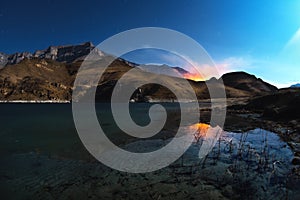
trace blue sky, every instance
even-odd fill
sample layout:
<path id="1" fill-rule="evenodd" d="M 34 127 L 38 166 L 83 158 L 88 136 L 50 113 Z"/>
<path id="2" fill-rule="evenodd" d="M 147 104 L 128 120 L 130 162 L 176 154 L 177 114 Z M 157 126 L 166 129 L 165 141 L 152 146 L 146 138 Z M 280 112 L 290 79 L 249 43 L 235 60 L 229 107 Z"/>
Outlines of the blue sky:
<path id="1" fill-rule="evenodd" d="M 251 1 L 240 0 L 218 1 L 211 0 L 207 1 L 122 1 L 109 0 L 105 1 L 60 1 L 56 0 L 40 1 L 32 1 L 2 1 L 0 9 L 0 51 L 7 53 L 26 51 L 32 52 L 38 49 L 43 49 L 51 45 L 73 44 L 91 41 L 96 44 L 117 33 L 133 28 L 150 26 L 170 28 L 181 32 L 191 37 L 200 43 L 212 57 L 215 62 L 224 72 L 231 71 L 246 71 L 264 79 L 280 87 L 289 85 L 296 82 L 300 82 L 300 4 L 300 0 L 282 1 L 277 0 Z"/>

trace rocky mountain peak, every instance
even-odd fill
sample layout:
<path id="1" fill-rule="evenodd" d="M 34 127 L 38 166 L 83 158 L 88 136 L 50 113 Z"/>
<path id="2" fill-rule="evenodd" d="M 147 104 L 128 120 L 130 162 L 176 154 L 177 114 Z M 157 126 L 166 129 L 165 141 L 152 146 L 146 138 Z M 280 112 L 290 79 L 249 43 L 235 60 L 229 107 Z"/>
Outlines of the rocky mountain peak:
<path id="1" fill-rule="evenodd" d="M 0 52 L 0 70 L 2 68 L 7 64 L 8 60 L 8 55 L 4 53 Z"/>
<path id="2" fill-rule="evenodd" d="M 90 52 L 94 50 L 95 46 L 90 42 L 86 42 L 81 44 L 75 45 L 51 46 L 44 50 L 38 50 L 36 51 L 32 54 L 27 52 L 17 53 L 9 55 L 3 54 L 5 53 L 0 53 L 0 67 L 9 64 L 16 64 L 27 58 L 27 59 L 36 58 L 45 59 L 49 59 L 54 60 L 60 62 L 64 62 L 68 63 L 75 62 L 80 60 L 84 60 L 84 59 Z M 98 56 L 103 56 L 104 54 L 100 50 L 96 49 L 95 52 Z"/>
<path id="3" fill-rule="evenodd" d="M 230 86 L 230 87 L 247 91 L 256 92 L 256 93 L 265 92 L 274 92 L 278 90 L 278 88 L 272 85 L 253 75 L 249 74 L 245 72 L 229 72 L 231 73 L 224 74 L 221 78 L 226 86 Z"/>
<path id="4" fill-rule="evenodd" d="M 43 58 L 55 60 L 61 62 L 65 62 L 70 63 L 78 60 L 82 60 L 96 47 L 90 42 L 85 42 L 85 43 L 77 45 L 54 46 L 52 46 L 48 47 L 48 49 L 39 51 L 36 51 L 33 56 L 37 58 Z M 95 51 L 99 54 L 98 55 L 102 56 L 103 54 L 101 51 L 97 50 Z"/>

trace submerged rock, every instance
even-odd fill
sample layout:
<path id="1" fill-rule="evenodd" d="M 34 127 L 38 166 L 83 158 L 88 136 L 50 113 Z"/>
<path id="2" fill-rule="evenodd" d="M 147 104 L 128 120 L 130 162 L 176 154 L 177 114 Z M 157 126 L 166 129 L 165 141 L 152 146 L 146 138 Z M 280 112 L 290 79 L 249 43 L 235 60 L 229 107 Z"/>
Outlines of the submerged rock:
<path id="1" fill-rule="evenodd" d="M 292 161 L 292 164 L 295 165 L 300 165 L 300 157 L 296 156 L 295 156 Z"/>

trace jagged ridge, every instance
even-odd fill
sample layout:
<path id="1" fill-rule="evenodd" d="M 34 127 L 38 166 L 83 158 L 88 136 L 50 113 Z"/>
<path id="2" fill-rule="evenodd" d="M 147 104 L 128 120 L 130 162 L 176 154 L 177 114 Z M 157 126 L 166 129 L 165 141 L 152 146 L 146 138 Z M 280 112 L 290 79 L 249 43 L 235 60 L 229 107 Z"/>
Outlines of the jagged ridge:
<path id="1" fill-rule="evenodd" d="M 16 53 L 9 55 L 8 55 L 4 53 L 0 53 L 0 65 L 4 66 L 6 65 L 10 65 L 17 64 L 26 59 L 38 58 L 41 59 L 49 59 L 54 60 L 60 62 L 64 62 L 69 63 L 74 62 L 78 60 L 82 60 L 96 47 L 90 42 L 87 42 L 77 45 L 51 46 L 44 50 L 38 50 L 32 54 L 28 52 Z M 104 55 L 100 50 L 96 49 L 96 51 L 100 57 Z"/>

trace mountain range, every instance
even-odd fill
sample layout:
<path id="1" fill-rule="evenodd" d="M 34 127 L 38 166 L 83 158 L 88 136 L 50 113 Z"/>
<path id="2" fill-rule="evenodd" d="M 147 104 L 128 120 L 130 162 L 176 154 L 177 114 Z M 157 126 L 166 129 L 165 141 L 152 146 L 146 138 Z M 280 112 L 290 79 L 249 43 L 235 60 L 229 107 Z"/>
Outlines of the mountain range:
<path id="1" fill-rule="evenodd" d="M 95 47 L 90 41 L 79 45 L 51 46 L 44 50 L 38 50 L 32 54 L 25 52 L 8 55 L 0 52 L 0 65 L 2 65 L 2 69 L 0 69 L 0 100 L 4 101 L 19 100 L 71 100 L 73 85 L 78 70 L 83 60 Z M 96 100 L 103 101 L 109 100 L 113 89 L 115 85 L 122 75 L 131 69 L 136 68 L 140 74 L 146 75 L 151 80 L 155 81 L 158 75 L 164 76 L 164 80 L 173 85 L 177 91 L 181 91 L 185 94 L 185 89 L 181 83 L 184 79 L 180 75 L 185 75 L 190 72 L 180 67 L 172 67 L 172 73 L 167 73 L 170 71 L 170 67 L 166 65 L 159 66 L 155 65 L 139 65 L 120 58 L 116 58 L 107 69 L 100 80 L 97 87 Z M 206 83 L 214 83 L 217 89 L 223 80 L 228 98 L 251 97 L 260 96 L 278 91 L 276 87 L 254 76 L 244 72 L 233 72 L 224 75 L 219 79 L 213 78 L 206 81 L 198 81 L 188 80 L 195 92 L 198 99 L 209 99 L 209 94 Z M 164 87 L 156 84 L 148 84 L 141 87 L 138 94 L 135 94 L 131 97 L 137 101 L 150 101 L 155 100 L 168 101 L 176 99 L 175 95 L 171 91 Z M 107 58 L 111 56 L 99 50 L 95 50 L 96 54 L 102 59 L 99 64 Z M 139 79 L 139 75 L 131 79 Z"/>
<path id="2" fill-rule="evenodd" d="M 1 66 L 17 64 L 24 60 L 25 59 L 47 59 L 54 60 L 59 62 L 63 62 L 70 63 L 78 61 L 76 60 L 81 60 L 81 61 L 96 47 L 90 42 L 85 42 L 85 43 L 77 45 L 54 46 L 49 46 L 47 49 L 43 50 L 38 50 L 33 53 L 25 52 L 10 54 L 11 55 L 0 52 L 0 64 Z M 99 56 L 103 56 L 104 54 L 96 49 L 96 50 L 99 55 Z"/>
<path id="3" fill-rule="evenodd" d="M 296 84 L 295 84 L 290 87 L 292 88 L 300 88 L 300 83 Z"/>

